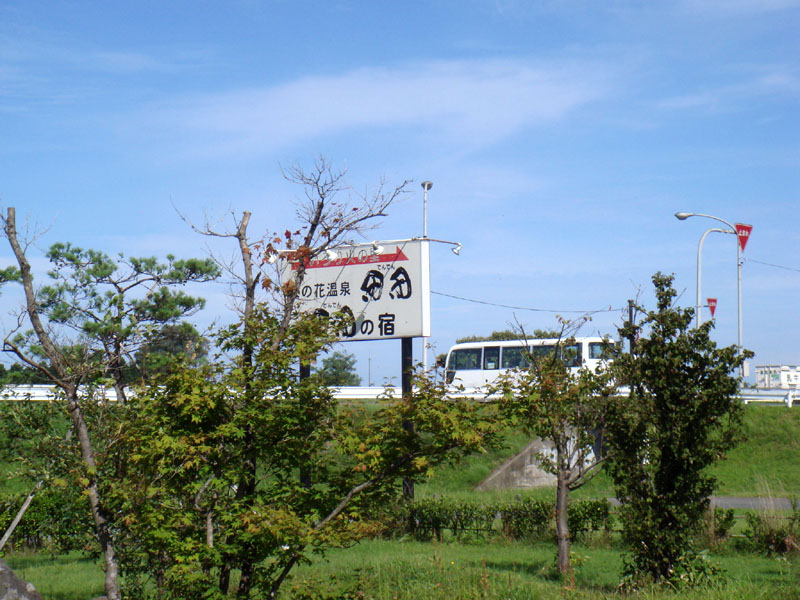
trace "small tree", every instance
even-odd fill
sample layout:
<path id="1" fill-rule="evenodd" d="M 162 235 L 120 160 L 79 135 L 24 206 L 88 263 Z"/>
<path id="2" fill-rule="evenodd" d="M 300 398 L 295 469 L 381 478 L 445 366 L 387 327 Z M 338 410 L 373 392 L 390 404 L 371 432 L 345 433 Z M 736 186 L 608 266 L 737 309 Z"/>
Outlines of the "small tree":
<path id="1" fill-rule="evenodd" d="M 614 402 L 607 420 L 607 444 L 613 455 L 609 467 L 621 505 L 620 512 L 624 538 L 630 548 L 631 560 L 626 568 L 630 575 L 661 581 L 670 580 L 677 560 L 690 550 L 692 536 L 708 506 L 716 482 L 707 470 L 736 444 L 739 437 L 743 410 L 742 403 L 736 398 L 738 379 L 732 374 L 751 353 L 732 346 L 720 348 L 710 339 L 711 321 L 692 330 L 693 310 L 676 308 L 673 303 L 677 294 L 672 286 L 673 277 L 657 273 L 653 278 L 657 302 L 656 310 L 647 312 L 642 320 L 621 329 L 623 335 L 636 341 L 631 352 L 617 356 L 612 368 L 618 383 L 629 387 L 630 395 Z"/>
<path id="2" fill-rule="evenodd" d="M 540 455 L 540 461 L 543 468 L 557 477 L 556 498 L 557 568 L 565 576 L 570 570 L 570 534 L 567 517 L 569 494 L 591 480 L 604 459 L 593 452 L 598 432 L 603 429 L 606 401 L 610 392 L 608 374 L 594 373 L 585 368 L 575 372 L 566 366 L 564 353 L 570 353 L 570 338 L 565 335 L 570 329 L 575 330 L 568 322 L 562 322 L 562 331 L 553 337 L 560 340 L 554 351 L 546 355 L 529 355 L 530 369 L 503 377 L 500 384 L 503 394 L 500 403 L 501 412 L 512 425 L 522 427 L 526 434 L 536 436 L 552 444 L 555 456 Z"/>
<path id="3" fill-rule="evenodd" d="M 309 315 L 296 317 L 284 331 L 280 316 L 257 304 L 250 326 L 240 323 L 220 332 L 219 345 L 233 360 L 218 357 L 208 363 L 175 369 L 160 386 L 150 386 L 133 398 L 116 449 L 130 462 L 116 490 L 117 510 L 126 515 L 120 534 L 121 564 L 132 593 L 145 593 L 148 578 L 155 581 L 159 598 L 222 598 L 227 596 L 226 565 L 254 564 L 246 589 L 240 586 L 236 597 L 274 598 L 295 565 L 330 548 L 349 545 L 366 535 L 379 532 L 381 512 L 401 493 L 398 478 L 420 476 L 439 463 L 495 444 L 498 428 L 485 405 L 451 402 L 444 397 L 444 388 L 421 381 L 414 397 L 388 402 L 374 415 L 342 412 L 317 377 L 300 378 L 296 364 L 331 344 L 329 321 Z M 257 465 L 257 484 L 244 496 L 240 484 L 250 476 L 250 463 Z M 244 364 L 242 350 L 247 345 L 252 351 L 253 365 Z M 280 346 L 272 350 L 275 335 L 283 336 Z M 416 423 L 413 431 L 401 426 L 410 419 Z"/>
<path id="4" fill-rule="evenodd" d="M 322 360 L 322 367 L 317 373 L 324 385 L 333 386 L 359 386 L 362 380 L 355 370 L 356 359 L 354 355 L 346 352 L 335 351 Z"/>
<path id="5" fill-rule="evenodd" d="M 354 235 L 364 235 L 404 191 L 407 181 L 394 188 L 387 188 L 382 180 L 373 193 L 341 199 L 350 188 L 345 181 L 346 171 L 333 169 L 324 158 L 319 158 L 309 171 L 295 165 L 283 173 L 286 179 L 303 187 L 304 197 L 297 206 L 300 229 L 268 236 L 255 242 L 248 238 L 249 211 L 235 221 L 235 232 L 219 232 L 207 225 L 196 230 L 205 235 L 236 239 L 242 266 L 239 270 L 231 264 L 222 265 L 241 285 L 241 290 L 233 292 L 240 300 L 239 371 L 257 371 L 256 352 L 274 353 L 278 366 L 285 360 L 296 361 L 305 370 L 320 351 L 329 347 L 329 338 L 319 339 L 306 335 L 296 349 L 297 340 L 289 334 L 293 327 L 299 295 L 307 264 L 329 248 L 349 242 Z M 244 422 L 232 444 L 236 444 L 243 462 L 239 471 L 239 481 L 234 484 L 237 502 L 245 508 L 258 501 L 260 436 L 255 419 Z M 224 595 L 229 590 L 231 570 L 238 567 L 240 574 L 237 594 L 241 597 L 249 597 L 256 573 L 258 550 L 249 546 L 230 529 L 221 528 L 221 545 L 240 544 L 237 551 L 230 553 L 220 568 L 219 589 Z M 294 276 L 280 286 L 258 267 L 273 263 L 282 251 L 290 251 L 299 264 Z M 254 377 L 237 390 L 240 416 L 260 409 L 264 391 Z M 296 466 L 304 483 L 309 482 L 313 445 L 300 445 Z M 257 333 L 263 324 L 253 317 L 257 312 L 280 320 L 270 332 L 267 349 L 262 334 Z M 273 304 L 259 303 L 257 292 L 260 287 L 273 294 Z M 319 425 L 319 420 L 303 416 L 308 426 Z M 301 393 L 293 399 L 301 404 L 306 401 Z M 255 256 L 260 252 L 262 260 L 260 265 Z M 300 323 L 312 323 L 307 319 L 300 319 Z M 222 368 L 219 363 L 213 368 Z"/>
<path id="6" fill-rule="evenodd" d="M 81 484 L 90 504 L 95 531 L 104 559 L 106 596 L 111 600 L 119 599 L 118 566 L 111 523 L 113 516 L 105 508 L 95 448 L 87 421 L 80 386 L 96 379 L 98 373 L 111 378 L 121 401 L 125 398 L 124 366 L 126 357 L 143 337 L 149 326 L 162 325 L 198 310 L 205 302 L 173 288 L 189 282 L 210 280 L 218 275 L 218 267 L 210 260 L 178 260 L 169 255 L 165 263 L 151 257 L 113 259 L 103 252 L 81 249 L 70 244 L 56 243 L 48 251 L 50 284 L 37 290 L 27 253 L 28 240 L 22 239 L 17 230 L 15 207 L 10 207 L 2 218 L 4 231 L 18 264 L 18 270 L 3 270 L 2 278 L 22 283 L 25 302 L 24 314 L 33 331 L 8 335 L 4 341 L 4 349 L 12 352 L 24 363 L 38 370 L 62 392 L 79 445 L 82 464 Z"/>

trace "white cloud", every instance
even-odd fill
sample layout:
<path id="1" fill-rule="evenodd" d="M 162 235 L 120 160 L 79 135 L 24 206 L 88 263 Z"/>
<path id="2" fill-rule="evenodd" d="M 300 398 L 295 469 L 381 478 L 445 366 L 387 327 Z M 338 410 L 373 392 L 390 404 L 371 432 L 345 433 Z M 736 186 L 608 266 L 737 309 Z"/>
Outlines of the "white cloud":
<path id="1" fill-rule="evenodd" d="M 214 153 L 251 154 L 270 150 L 317 136 L 363 128 L 408 126 L 417 128 L 420 135 L 431 135 L 474 148 L 489 144 L 533 125 L 553 122 L 609 93 L 611 76 L 607 69 L 588 63 L 559 63 L 539 64 L 516 60 L 434 62 L 395 68 L 364 68 L 333 76 L 305 77 L 279 85 L 182 99 L 154 108 L 149 117 L 151 131 L 171 138 L 175 135 L 196 148 L 199 142 L 210 142 Z"/>
<path id="2" fill-rule="evenodd" d="M 800 94 L 800 80 L 794 68 L 778 66 L 774 67 L 758 67 L 756 72 L 738 76 L 739 81 L 664 99 L 656 104 L 660 108 L 670 110 L 701 109 L 715 111 L 726 111 L 738 110 L 742 106 L 751 104 L 754 99 L 764 100 L 769 97 L 796 96 Z"/>

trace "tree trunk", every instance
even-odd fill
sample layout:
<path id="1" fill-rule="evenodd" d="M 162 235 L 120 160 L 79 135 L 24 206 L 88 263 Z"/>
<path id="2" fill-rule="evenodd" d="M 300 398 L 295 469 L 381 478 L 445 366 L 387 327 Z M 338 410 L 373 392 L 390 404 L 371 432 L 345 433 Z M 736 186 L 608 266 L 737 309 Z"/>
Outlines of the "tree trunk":
<path id="1" fill-rule="evenodd" d="M 70 371 L 61 351 L 51 338 L 41 319 L 34 291 L 31 268 L 24 251 L 18 240 L 15 219 L 15 207 L 9 207 L 4 225 L 5 232 L 19 265 L 21 277 L 26 299 L 26 311 L 34 331 L 49 361 L 55 377 L 53 383 L 63 390 L 66 396 L 68 409 L 74 429 L 77 433 L 86 475 L 88 482 L 85 488 L 89 500 L 95 527 L 95 533 L 101 546 L 105 569 L 105 589 L 107 600 L 119 600 L 118 575 L 118 568 L 107 520 L 101 505 L 97 482 L 97 469 L 88 429 L 80 407 L 77 383 L 72 380 Z M 42 368 L 49 376 L 54 375 Z"/>
<path id="2" fill-rule="evenodd" d="M 105 579 L 105 590 L 108 600 L 118 600 L 120 597 L 118 585 L 118 566 L 106 516 L 101 504 L 97 483 L 97 469 L 87 426 L 79 404 L 77 388 L 73 388 L 68 394 L 68 408 L 74 427 L 77 432 L 88 483 L 85 488 L 89 500 L 96 533 L 104 557 Z"/>
<path id="3" fill-rule="evenodd" d="M 570 571 L 570 536 L 567 517 L 568 497 L 569 491 L 568 487 L 569 473 L 559 464 L 557 479 L 556 508 L 556 521 L 557 543 L 558 552 L 557 557 L 557 568 L 562 575 L 567 575 Z"/>

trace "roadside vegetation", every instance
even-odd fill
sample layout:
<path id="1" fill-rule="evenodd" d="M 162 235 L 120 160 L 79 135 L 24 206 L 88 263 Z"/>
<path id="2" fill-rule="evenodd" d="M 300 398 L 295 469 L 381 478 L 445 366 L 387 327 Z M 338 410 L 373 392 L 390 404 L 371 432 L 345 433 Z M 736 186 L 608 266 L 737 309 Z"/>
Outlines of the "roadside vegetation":
<path id="1" fill-rule="evenodd" d="M 628 350 L 609 344 L 614 360 L 596 372 L 566 368 L 573 324 L 561 320 L 552 353 L 526 355 L 528 367 L 499 381 L 497 403 L 453 402 L 440 378 L 416 377 L 412 392 L 366 404 L 334 402 L 329 383 L 354 384 L 352 356 L 333 351 L 339 337 L 355 330 L 353 313 L 300 310 L 306 269 L 331 259 L 332 249 L 364 231 L 403 191 L 405 184 L 342 202 L 343 174 L 320 159 L 310 171 L 293 167 L 285 175 L 304 189 L 299 228 L 253 240 L 248 235 L 249 212 L 235 217 L 233 231 L 194 228 L 203 235 L 228 238 L 237 246 L 239 266 L 198 259 L 112 256 L 59 242 L 50 247 L 49 286 L 35 283 L 13 207 L 2 220 L 18 266 L 0 269 L 0 283 L 22 287 L 26 313 L 3 343 L 26 367 L 0 373 L 10 381 L 37 374 L 59 389 L 54 403 L 0 403 L 0 465 L 7 481 L 0 496 L 0 553 L 50 598 L 167 599 L 286 598 L 594 598 L 628 594 L 643 598 L 668 598 L 688 591 L 696 598 L 797 597 L 800 511 L 767 506 L 745 513 L 708 507 L 715 490 L 768 497 L 795 492 L 800 486 L 794 467 L 800 421 L 787 409 L 744 408 L 736 399 L 736 369 L 750 353 L 734 347 L 720 348 L 710 339 L 711 322 L 692 328 L 693 311 L 676 306 L 671 276 L 655 274 L 656 307 L 638 306 L 618 333 L 629 341 Z M 543 438 L 554 450 L 540 464 L 557 479 L 555 489 L 476 492 L 474 486 L 533 437 Z M 214 280 L 224 271 L 236 282 L 237 311 L 228 324 L 201 335 L 184 319 L 203 306 L 204 299 L 184 294 L 183 285 Z M 291 264 L 291 277 L 268 275 L 280 256 Z M 98 385 L 114 386 L 118 403 L 93 393 Z M 595 454 L 600 433 L 605 450 Z M 329 355 L 315 371 L 314 360 Z"/>

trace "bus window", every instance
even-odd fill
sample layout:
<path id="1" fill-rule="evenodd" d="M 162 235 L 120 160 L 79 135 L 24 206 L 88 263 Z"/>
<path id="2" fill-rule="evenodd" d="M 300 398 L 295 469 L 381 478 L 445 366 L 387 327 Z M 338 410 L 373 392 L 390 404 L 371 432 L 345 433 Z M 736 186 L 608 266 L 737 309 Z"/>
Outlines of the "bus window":
<path id="1" fill-rule="evenodd" d="M 481 369 L 481 348 L 468 348 L 466 349 L 458 349 L 453 351 L 451 357 L 451 363 L 447 367 L 452 370 L 477 370 Z"/>
<path id="2" fill-rule="evenodd" d="M 499 368 L 500 364 L 500 347 L 485 347 L 484 350 L 484 370 L 495 370 Z"/>
<path id="3" fill-rule="evenodd" d="M 589 358 L 594 359 L 608 359 L 612 358 L 613 352 L 616 345 L 612 340 L 606 343 L 602 342 L 593 342 L 589 343 Z"/>
<path id="4" fill-rule="evenodd" d="M 528 354 L 528 350 L 522 347 L 504 347 L 502 350 L 502 357 L 501 368 L 505 369 L 520 368 L 526 368 L 530 365 L 527 359 Z"/>
<path id="5" fill-rule="evenodd" d="M 578 367 L 582 364 L 581 349 L 580 344 L 565 346 L 558 346 L 558 354 L 563 361 L 566 367 Z M 556 350 L 556 346 L 552 345 L 537 345 L 529 348 L 531 357 L 535 360 L 551 356 Z"/>
<path id="6" fill-rule="evenodd" d="M 554 345 L 536 345 L 528 348 L 530 355 L 533 360 L 537 360 L 550 355 L 554 349 Z"/>
<path id="7" fill-rule="evenodd" d="M 566 346 L 561 347 L 561 357 L 566 367 L 578 367 L 582 365 L 581 347 L 580 343 L 579 344 Z"/>

